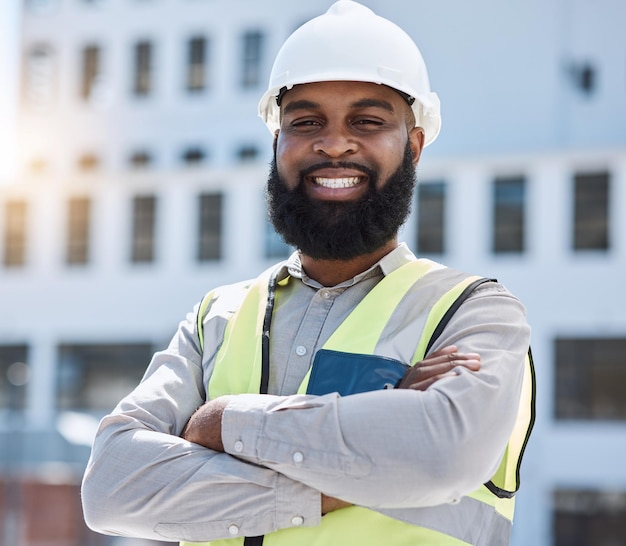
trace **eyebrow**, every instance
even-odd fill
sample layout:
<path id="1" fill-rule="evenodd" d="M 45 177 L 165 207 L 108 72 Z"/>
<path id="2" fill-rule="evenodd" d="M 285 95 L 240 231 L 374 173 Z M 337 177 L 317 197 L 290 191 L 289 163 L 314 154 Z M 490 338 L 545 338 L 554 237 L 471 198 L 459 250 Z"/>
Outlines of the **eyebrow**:
<path id="1" fill-rule="evenodd" d="M 307 100 L 297 100 L 286 104 L 283 109 L 283 114 L 290 113 L 294 111 L 303 110 L 319 109 L 320 105 L 317 103 Z"/>
<path id="2" fill-rule="evenodd" d="M 385 100 L 381 99 L 374 99 L 366 98 L 357 101 L 351 104 L 351 108 L 367 108 L 369 107 L 380 108 L 390 112 L 391 113 L 395 112 L 395 111 L 391 103 Z"/>
<path id="3" fill-rule="evenodd" d="M 385 100 L 379 99 L 364 98 L 354 102 L 349 106 L 353 109 L 366 108 L 374 107 L 383 109 L 392 113 L 395 111 L 391 103 Z M 284 107 L 283 114 L 291 113 L 300 110 L 314 110 L 320 108 L 320 104 L 306 99 L 302 99 L 287 103 Z"/>

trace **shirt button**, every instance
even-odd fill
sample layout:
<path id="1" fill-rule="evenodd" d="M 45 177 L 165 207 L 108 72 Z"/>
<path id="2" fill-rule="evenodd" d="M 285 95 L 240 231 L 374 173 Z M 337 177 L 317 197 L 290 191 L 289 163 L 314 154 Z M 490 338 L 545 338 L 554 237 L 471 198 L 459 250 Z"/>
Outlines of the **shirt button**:
<path id="1" fill-rule="evenodd" d="M 300 452 L 295 452 L 292 457 L 294 463 L 298 464 L 302 462 L 304 458 L 303 454 Z"/>
<path id="2" fill-rule="evenodd" d="M 291 520 L 292 525 L 296 526 L 300 526 L 303 525 L 304 521 L 304 518 L 301 516 L 293 516 Z"/>
<path id="3" fill-rule="evenodd" d="M 297 347 L 295 351 L 298 356 L 304 356 L 307 352 L 307 348 L 301 345 Z"/>
<path id="4" fill-rule="evenodd" d="M 233 536 L 237 535 L 239 532 L 239 527 L 235 524 L 231 524 L 230 526 L 229 524 L 228 530 L 229 534 Z"/>
<path id="5" fill-rule="evenodd" d="M 242 441 L 239 440 L 234 443 L 234 449 L 237 453 L 241 453 L 243 451 L 244 445 Z"/>
<path id="6" fill-rule="evenodd" d="M 328 290 L 322 290 L 321 293 L 322 298 L 327 299 L 330 297 L 330 294 Z"/>

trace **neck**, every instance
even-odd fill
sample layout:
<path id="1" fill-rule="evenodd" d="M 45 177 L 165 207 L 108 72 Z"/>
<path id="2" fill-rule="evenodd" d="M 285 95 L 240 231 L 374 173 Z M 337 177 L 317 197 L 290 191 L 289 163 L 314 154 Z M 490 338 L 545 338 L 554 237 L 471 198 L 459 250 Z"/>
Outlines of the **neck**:
<path id="1" fill-rule="evenodd" d="M 302 267 L 308 276 L 321 284 L 322 286 L 331 287 L 353 278 L 360 273 L 367 270 L 399 245 L 395 238 L 384 246 L 371 253 L 363 255 L 347 260 L 319 260 L 303 254 L 300 256 Z"/>

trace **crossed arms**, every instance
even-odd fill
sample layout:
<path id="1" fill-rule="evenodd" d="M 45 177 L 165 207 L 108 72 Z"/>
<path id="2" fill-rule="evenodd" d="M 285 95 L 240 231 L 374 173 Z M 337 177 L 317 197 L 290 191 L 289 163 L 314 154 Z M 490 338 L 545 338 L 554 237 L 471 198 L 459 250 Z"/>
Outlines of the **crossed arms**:
<path id="1" fill-rule="evenodd" d="M 169 349 L 156 355 L 142 383 L 102 422 L 83 484 L 83 502 L 87 525 L 101 532 L 157 539 L 203 541 L 229 537 L 228 524 L 237 520 L 242 535 L 253 536 L 292 526 L 295 514 L 307 525 L 319 525 L 322 513 L 352 503 L 388 512 L 396 508 L 430 506 L 452 501 L 489 479 L 495 470 L 514 421 L 529 336 L 521 304 L 512 298 L 494 297 L 493 287 L 468 300 L 450 325 L 452 334 L 442 336 L 440 347 L 456 345 L 465 360 L 451 377 L 445 367 L 436 370 L 436 358 L 448 359 L 445 352 L 431 355 L 429 366 L 418 367 L 404 379 L 403 389 L 339 397 L 241 395 L 205 404 L 205 389 L 210 371 L 199 367 L 193 320 L 182 324 Z M 480 352 L 480 371 L 473 371 L 476 365 L 474 352 Z M 208 423 L 202 424 L 205 412 L 209 413 Z"/>
<path id="2" fill-rule="evenodd" d="M 468 370 L 475 371 L 480 370 L 480 356 L 476 353 L 459 353 L 456 346 L 448 346 L 429 355 L 409 369 L 397 388 L 424 391 L 433 384 L 440 379 L 458 374 L 457 368 L 462 367 Z M 220 452 L 225 452 L 222 437 L 222 416 L 233 396 L 218 397 L 208 402 L 202 406 L 192 415 L 181 436 L 190 441 L 212 450 Z M 321 499 L 321 510 L 322 514 L 352 505 L 351 503 L 322 494 Z"/>

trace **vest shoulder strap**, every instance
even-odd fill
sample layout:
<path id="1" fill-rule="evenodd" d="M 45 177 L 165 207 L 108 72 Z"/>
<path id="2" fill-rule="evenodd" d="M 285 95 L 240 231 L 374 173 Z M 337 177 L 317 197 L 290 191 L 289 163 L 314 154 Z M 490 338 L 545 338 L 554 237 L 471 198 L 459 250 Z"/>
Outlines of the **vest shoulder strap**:
<path id="1" fill-rule="evenodd" d="M 452 289 L 454 291 L 462 290 L 450 306 L 445 309 L 445 312 L 438 321 L 436 326 L 429 339 L 425 349 L 426 355 L 441 334 L 452 317 L 462 304 L 477 287 L 488 282 L 497 282 L 496 279 L 470 277 Z"/>
<path id="2" fill-rule="evenodd" d="M 212 303 L 216 298 L 224 296 L 228 291 L 230 299 L 233 303 L 233 307 L 228 313 L 229 317 L 236 313 L 239 306 L 250 290 L 256 288 L 262 290 L 267 287 L 269 279 L 278 272 L 282 264 L 281 263 L 261 273 L 256 279 L 250 280 L 230 285 L 223 286 L 206 293 L 197 306 L 196 317 L 196 327 L 201 351 L 204 351 L 204 321 Z M 267 297 L 263 294 L 262 297 Z"/>

